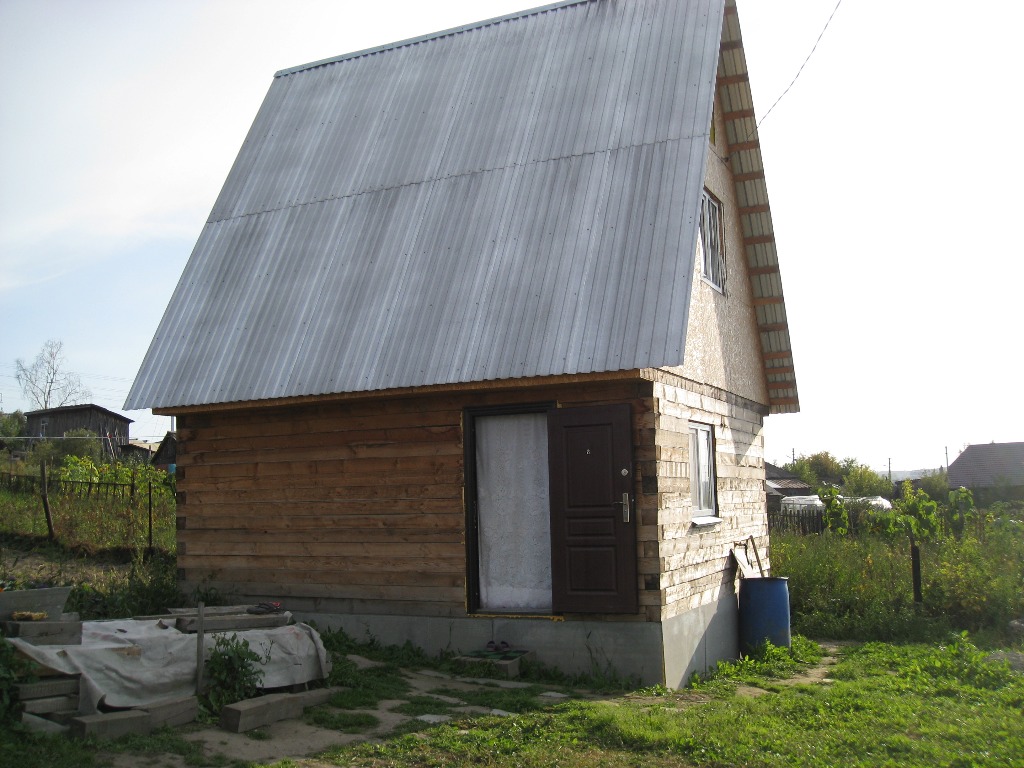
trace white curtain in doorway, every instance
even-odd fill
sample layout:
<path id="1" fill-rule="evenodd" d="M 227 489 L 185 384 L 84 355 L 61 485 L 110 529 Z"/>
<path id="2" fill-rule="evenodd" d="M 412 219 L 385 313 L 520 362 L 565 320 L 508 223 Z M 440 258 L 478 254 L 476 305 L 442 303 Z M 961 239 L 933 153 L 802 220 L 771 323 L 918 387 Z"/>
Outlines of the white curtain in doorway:
<path id="1" fill-rule="evenodd" d="M 476 435 L 476 460 L 479 530 L 479 576 L 482 610 L 521 612 L 549 612 L 551 608 L 551 562 L 547 432 L 546 413 L 479 416 L 475 421 Z"/>

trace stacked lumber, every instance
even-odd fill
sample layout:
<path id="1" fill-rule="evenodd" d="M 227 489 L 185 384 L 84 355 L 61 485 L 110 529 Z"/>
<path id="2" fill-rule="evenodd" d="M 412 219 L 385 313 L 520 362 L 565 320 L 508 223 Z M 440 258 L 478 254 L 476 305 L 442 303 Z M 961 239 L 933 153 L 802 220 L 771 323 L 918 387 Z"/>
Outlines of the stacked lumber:
<path id="1" fill-rule="evenodd" d="M 60 675 L 51 677 L 39 682 L 17 684 L 15 688 L 18 699 L 23 707 L 23 722 L 31 728 L 40 731 L 61 731 L 79 707 L 79 675 Z"/>

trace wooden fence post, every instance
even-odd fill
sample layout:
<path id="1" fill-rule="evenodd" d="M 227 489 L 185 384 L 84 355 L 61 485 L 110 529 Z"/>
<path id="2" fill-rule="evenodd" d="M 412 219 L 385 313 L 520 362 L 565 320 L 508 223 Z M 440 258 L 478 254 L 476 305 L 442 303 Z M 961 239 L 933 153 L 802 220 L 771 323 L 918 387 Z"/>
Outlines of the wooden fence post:
<path id="1" fill-rule="evenodd" d="M 41 495 L 48 532 L 48 538 L 51 542 L 55 540 L 55 534 L 48 497 L 47 481 L 45 460 L 41 462 Z"/>
<path id="2" fill-rule="evenodd" d="M 146 553 L 148 557 L 152 557 L 154 553 L 153 542 L 153 492 L 152 481 L 149 481 L 148 486 L 148 547 Z"/>
<path id="3" fill-rule="evenodd" d="M 196 679 L 196 695 L 200 696 L 203 690 L 204 666 L 205 661 L 204 648 L 204 601 L 199 601 L 197 605 L 197 622 L 196 627 L 197 647 L 196 668 L 197 666 Z"/>

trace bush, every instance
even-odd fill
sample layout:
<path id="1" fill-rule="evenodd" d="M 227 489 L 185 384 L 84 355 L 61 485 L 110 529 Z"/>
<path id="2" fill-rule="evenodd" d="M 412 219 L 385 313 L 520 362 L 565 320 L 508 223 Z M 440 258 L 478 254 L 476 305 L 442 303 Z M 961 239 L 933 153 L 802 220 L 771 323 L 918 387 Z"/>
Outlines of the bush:
<path id="1" fill-rule="evenodd" d="M 263 657 L 251 649 L 247 640 L 238 638 L 235 634 L 228 636 L 221 634 L 216 636 L 214 648 L 205 663 L 204 679 L 208 687 L 202 702 L 207 712 L 214 715 L 219 714 L 223 707 L 255 696 L 258 692 L 263 679 L 263 670 L 256 665 L 264 665 L 269 661 L 271 648 L 267 648 Z"/>

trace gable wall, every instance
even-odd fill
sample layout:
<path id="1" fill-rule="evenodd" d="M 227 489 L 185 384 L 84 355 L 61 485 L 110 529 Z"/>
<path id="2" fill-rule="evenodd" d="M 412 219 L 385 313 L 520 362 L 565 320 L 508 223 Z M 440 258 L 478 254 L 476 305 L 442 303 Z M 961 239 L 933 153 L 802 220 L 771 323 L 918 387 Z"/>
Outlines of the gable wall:
<path id="1" fill-rule="evenodd" d="M 716 127 L 714 144 L 710 146 L 704 186 L 722 203 L 725 233 L 726 283 L 724 294 L 701 278 L 702 266 L 695 259 L 684 361 L 682 366 L 667 369 L 693 381 L 705 382 L 758 403 L 769 403 L 756 318 L 744 250 L 743 233 L 732 172 L 727 161 L 729 151 L 721 106 L 716 98 L 714 119 Z"/>

